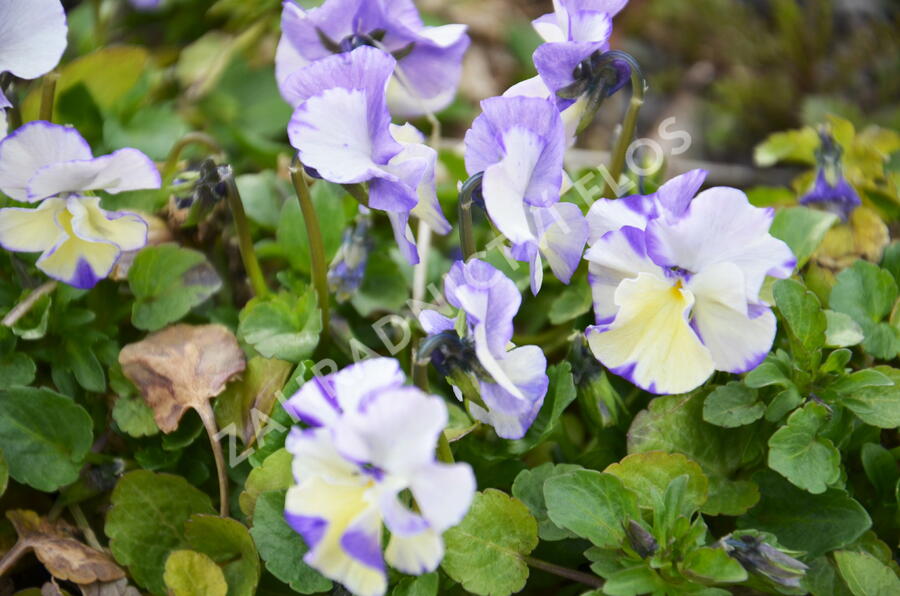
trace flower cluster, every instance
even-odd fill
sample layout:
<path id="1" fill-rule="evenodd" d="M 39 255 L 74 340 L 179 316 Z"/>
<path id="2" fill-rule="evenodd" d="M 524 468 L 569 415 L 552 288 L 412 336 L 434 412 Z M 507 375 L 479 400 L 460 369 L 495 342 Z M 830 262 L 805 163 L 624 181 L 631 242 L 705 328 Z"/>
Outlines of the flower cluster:
<path id="1" fill-rule="evenodd" d="M 531 425 L 542 406 L 550 382 L 546 373 L 546 359 L 541 348 L 534 346 L 511 347 L 513 332 L 513 319 L 521 303 L 521 296 L 515 284 L 492 265 L 474 258 L 467 263 L 455 262 L 444 281 L 444 291 L 447 302 L 465 315 L 464 331 L 458 334 L 454 321 L 434 310 L 423 310 L 418 319 L 428 335 L 425 351 L 439 370 L 452 379 L 456 373 L 474 377 L 480 397 L 469 401 L 468 406 L 473 417 L 494 427 L 499 436 L 510 439 L 520 439 Z M 457 384 L 457 397 L 475 397 L 462 394 L 458 387 L 467 382 Z"/>
<path id="2" fill-rule="evenodd" d="M 109 274 L 122 252 L 136 250 L 146 245 L 147 225 L 141 217 L 133 213 L 104 211 L 100 206 L 100 198 L 90 195 L 95 190 L 113 194 L 126 191 L 161 187 L 160 175 L 153 162 L 137 149 L 123 149 L 102 157 L 94 157 L 88 144 L 75 129 L 37 120 L 23 126 L 0 142 L 0 191 L 16 201 L 39 204 L 37 208 L 0 208 L 0 246 L 13 252 L 42 252 L 36 266 L 51 277 L 78 288 L 90 288 Z"/>
<path id="3" fill-rule="evenodd" d="M 596 357 L 610 370 L 652 393 L 669 394 L 690 391 L 706 381 L 715 370 L 739 373 L 755 368 L 765 357 L 773 343 L 777 324 L 771 310 L 759 296 L 766 276 L 789 278 L 797 261 L 786 244 L 768 234 L 774 211 L 751 206 L 743 191 L 719 186 L 697 194 L 707 173 L 698 169 L 667 182 L 653 195 L 596 201 L 588 215 L 591 231 L 590 247 L 587 254 L 597 324 L 587 330 L 589 344 Z"/>
<path id="4" fill-rule="evenodd" d="M 285 519 L 305 540 L 309 549 L 303 561 L 360 596 L 384 595 L 387 585 L 385 562 L 406 574 L 418 575 L 435 570 L 443 557 L 442 532 L 462 521 L 475 492 L 475 478 L 468 464 L 446 464 L 435 461 L 436 442 L 447 423 L 447 410 L 441 399 L 404 384 L 405 379 L 396 360 L 381 358 L 362 361 L 333 374 L 308 381 L 286 404 L 286 409 L 311 428 L 293 428 L 285 446 L 294 457 L 293 470 L 295 485 L 288 490 L 285 505 Z M 390 531 L 390 538 L 382 555 L 383 526 Z"/>

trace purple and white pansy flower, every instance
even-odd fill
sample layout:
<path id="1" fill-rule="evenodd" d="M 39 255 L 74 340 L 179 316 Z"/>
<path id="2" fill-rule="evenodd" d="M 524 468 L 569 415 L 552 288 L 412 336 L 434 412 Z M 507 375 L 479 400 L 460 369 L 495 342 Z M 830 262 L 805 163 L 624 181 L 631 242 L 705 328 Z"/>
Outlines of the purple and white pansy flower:
<path id="1" fill-rule="evenodd" d="M 532 424 L 543 403 L 549 384 L 546 358 L 538 346 L 514 347 L 511 343 L 513 332 L 513 319 L 521 303 L 521 296 L 514 282 L 488 263 L 473 258 L 468 263 L 456 262 L 444 279 L 444 292 L 447 302 L 464 313 L 465 323 L 461 337 L 458 333 L 454 321 L 434 310 L 423 310 L 418 317 L 421 325 L 429 336 L 446 340 L 432 351 L 431 359 L 444 374 L 452 375 L 451 368 L 473 376 L 479 390 L 482 405 L 469 401 L 468 406 L 473 418 L 493 426 L 500 438 L 520 439 Z"/>
<path id="2" fill-rule="evenodd" d="M 147 225 L 141 217 L 133 213 L 104 211 L 100 206 L 100 198 L 89 194 L 94 191 L 112 193 L 161 187 L 161 179 L 155 164 L 137 149 L 123 149 L 106 156 L 94 157 L 88 144 L 75 129 L 37 120 L 23 126 L 0 142 L 0 191 L 18 202 L 39 203 L 37 208 L 0 208 L 0 246 L 12 252 L 42 252 L 36 266 L 49 276 L 78 288 L 90 288 L 107 276 L 122 253 L 139 249 L 146 244 Z"/>
<path id="3" fill-rule="evenodd" d="M 468 173 L 472 175 L 483 172 L 481 189 L 486 211 L 496 227 L 512 244 L 512 258 L 530 263 L 532 292 L 536 294 L 541 287 L 543 272 L 543 259 L 547 260 L 554 274 L 564 283 L 568 283 L 581 259 L 588 233 L 587 223 L 579 208 L 573 204 L 558 202 L 566 177 L 562 166 L 566 145 L 566 135 L 562 119 L 552 101 L 533 97 L 514 96 L 490 98 L 482 102 L 483 113 L 476 119 L 465 137 L 465 160 Z"/>
<path id="4" fill-rule="evenodd" d="M 303 10 L 292 0 L 283 2 L 282 33 L 276 56 L 276 74 L 283 97 L 295 107 L 302 99 L 288 83 L 291 76 L 307 65 L 336 53 L 347 52 L 361 46 L 376 47 L 397 58 L 396 69 L 387 89 L 388 103 L 393 114 L 403 117 L 412 117 L 439 111 L 451 103 L 456 93 L 462 69 L 462 60 L 470 42 L 464 25 L 453 24 L 436 27 L 425 27 L 412 0 L 328 0 L 315 9 Z"/>
<path id="5" fill-rule="evenodd" d="M 434 150 L 418 142 L 421 138 L 411 126 L 403 127 L 393 126 L 385 101 L 385 91 L 396 61 L 389 55 L 372 47 L 360 47 L 348 53 L 331 56 L 318 61 L 295 73 L 285 83 L 299 101 L 288 127 L 289 140 L 298 151 L 301 161 L 324 179 L 341 184 L 369 183 L 369 207 L 386 212 L 390 219 L 400 250 L 411 264 L 418 263 L 418 255 L 408 222 L 410 214 L 419 216 L 439 232 L 446 233 L 451 228 L 440 210 L 436 194 L 434 177 L 436 158 Z"/>
<path id="6" fill-rule="evenodd" d="M 285 444 L 293 458 L 294 485 L 288 491 L 285 503 L 285 521 L 302 536 L 310 549 L 303 558 L 306 563 L 359 596 L 379 596 L 387 590 L 385 562 L 401 572 L 414 575 L 435 571 L 444 554 L 442 533 L 462 520 L 475 494 L 475 477 L 468 463 L 446 464 L 435 460 L 436 443 L 449 418 L 443 400 L 404 384 L 405 378 L 396 359 L 375 358 L 352 365 L 334 374 L 310 379 L 286 404 L 286 409 L 311 428 L 293 428 Z M 386 549 L 382 553 L 382 536 L 385 525 L 391 534 Z"/>
<path id="7" fill-rule="evenodd" d="M 22 79 L 35 79 L 47 73 L 58 64 L 67 45 L 67 25 L 65 13 L 60 0 L 3 0 L 0 4 L 0 74 L 7 72 Z M 0 89 L 0 111 L 12 105 Z"/>
<path id="8" fill-rule="evenodd" d="M 698 387 L 717 370 L 738 373 L 754 369 L 765 357 L 773 343 L 777 324 L 770 307 L 759 298 L 766 277 L 789 278 L 797 262 L 787 245 L 769 234 L 774 211 L 753 207 L 741 190 L 724 187 L 711 188 L 696 195 L 707 173 L 697 170 L 669 181 L 653 195 L 596 201 L 588 215 L 591 231 L 591 245 L 584 257 L 590 262 L 589 272 L 597 324 L 587 329 L 588 342 L 596 358 L 612 371 L 650 392 L 660 394 L 684 393 Z"/>
<path id="9" fill-rule="evenodd" d="M 627 0 L 554 0 L 554 12 L 540 17 L 533 22 L 534 28 L 546 42 L 536 49 L 533 58 L 540 77 L 554 96 L 560 91 L 576 83 L 576 73 L 579 66 L 594 53 L 608 50 L 612 27 L 612 18 L 627 5 Z M 570 105 L 575 100 L 559 98 L 560 108 Z"/>

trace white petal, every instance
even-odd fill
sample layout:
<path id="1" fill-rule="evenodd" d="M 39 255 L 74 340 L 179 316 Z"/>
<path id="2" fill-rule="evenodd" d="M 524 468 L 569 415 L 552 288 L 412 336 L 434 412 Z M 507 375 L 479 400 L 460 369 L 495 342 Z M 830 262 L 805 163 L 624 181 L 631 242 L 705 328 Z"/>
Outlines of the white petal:
<path id="1" fill-rule="evenodd" d="M 301 484 L 314 477 L 320 477 L 335 485 L 364 486 L 368 480 L 360 475 L 357 465 L 343 457 L 335 448 L 330 430 L 324 428 L 308 429 L 293 427 L 286 440 L 285 447 L 293 456 L 292 469 L 295 482 Z"/>
<path id="2" fill-rule="evenodd" d="M 421 575 L 435 570 L 444 556 L 444 549 L 441 535 L 433 529 L 427 529 L 420 533 L 410 536 L 402 536 L 395 534 L 391 536 L 385 554 L 385 559 L 389 565 L 404 573 L 412 575 Z"/>
<path id="3" fill-rule="evenodd" d="M 345 368 L 333 375 L 333 379 L 336 397 L 341 408 L 346 412 L 358 410 L 361 404 L 366 397 L 383 390 L 401 387 L 405 381 L 405 376 L 398 362 L 391 358 L 374 358 L 361 361 Z"/>
<path id="4" fill-rule="evenodd" d="M 613 323 L 607 327 L 593 327 L 588 329 L 588 342 L 595 356 L 614 373 L 623 376 L 638 386 L 652 393 L 671 394 L 687 392 L 702 384 L 714 372 L 714 363 L 709 351 L 701 342 L 688 322 L 688 316 L 694 303 L 694 298 L 690 291 L 680 287 L 669 280 L 643 272 L 635 278 L 623 281 L 614 296 L 619 310 Z"/>
<path id="5" fill-rule="evenodd" d="M 0 246 L 7 250 L 14 252 L 42 252 L 49 249 L 62 240 L 61 236 L 65 236 L 65 232 L 57 223 L 56 218 L 58 213 L 66 209 L 66 201 L 62 199 L 48 199 L 34 209 L 24 208 L 8 208 L 0 210 Z"/>
<path id="6" fill-rule="evenodd" d="M 36 171 L 26 184 L 30 200 L 36 200 L 55 195 L 62 192 L 72 192 L 101 190 L 113 194 L 127 191 L 157 188 L 161 187 L 161 177 L 154 163 L 143 153 L 135 149 L 126 148 L 108 155 L 92 159 L 71 161 L 49 164 Z"/>
<path id="7" fill-rule="evenodd" d="M 67 27 L 65 14 L 60 0 L 3 0 L 0 4 L 0 72 L 10 72 L 21 78 L 34 79 L 52 70 L 58 63 L 67 45 Z"/>
<path id="8" fill-rule="evenodd" d="M 7 120 L 6 109 L 0 109 L 0 141 L 7 135 L 8 127 Z M 0 91 L 0 99 L 2 99 L 2 91 Z"/>
<path id="9" fill-rule="evenodd" d="M 571 203 L 562 202 L 543 210 L 543 214 L 551 216 L 542 220 L 538 225 L 538 229 L 543 229 L 540 240 L 540 248 L 541 252 L 547 260 L 555 276 L 564 283 L 568 283 L 580 263 L 589 232 L 587 222 L 579 207 Z"/>
<path id="10" fill-rule="evenodd" d="M 776 321 L 773 313 L 768 308 L 752 319 L 745 294 L 743 276 L 738 266 L 728 262 L 712 265 L 691 279 L 688 285 L 696 300 L 693 311 L 693 322 L 703 342 L 712 354 L 716 369 L 736 373 L 743 373 L 756 367 L 765 358 L 772 346 L 776 331 Z"/>
<path id="11" fill-rule="evenodd" d="M 433 463 L 420 469 L 412 476 L 410 489 L 422 514 L 432 527 L 441 532 L 461 522 L 469 508 L 476 488 L 476 482 L 471 466 L 461 463 L 453 464 Z"/>
<path id="12" fill-rule="evenodd" d="M 427 164 L 423 175 L 417 189 L 418 202 L 411 212 L 416 217 L 428 224 L 431 228 L 440 234 L 447 234 L 452 228 L 443 213 L 436 192 L 436 176 L 437 152 L 423 143 L 425 139 L 420 132 L 409 123 L 401 127 L 392 125 L 391 130 L 392 136 L 403 146 L 403 150 L 389 162 L 389 165 L 396 165 L 407 160 L 416 160 Z"/>
<path id="13" fill-rule="evenodd" d="M 27 189 L 28 181 L 37 171 L 45 166 L 56 163 L 77 160 L 88 160 L 92 158 L 91 150 L 88 144 L 74 128 L 56 125 L 41 121 L 26 124 L 15 131 L 0 142 L 0 190 L 12 198 L 21 201 L 31 201 Z"/>
<path id="14" fill-rule="evenodd" d="M 607 233 L 627 226 L 641 230 L 645 230 L 648 220 L 656 216 L 657 210 L 655 202 L 651 196 L 634 195 L 618 199 L 599 199 L 592 204 L 586 217 L 589 225 L 590 233 L 588 242 L 592 245 Z"/>

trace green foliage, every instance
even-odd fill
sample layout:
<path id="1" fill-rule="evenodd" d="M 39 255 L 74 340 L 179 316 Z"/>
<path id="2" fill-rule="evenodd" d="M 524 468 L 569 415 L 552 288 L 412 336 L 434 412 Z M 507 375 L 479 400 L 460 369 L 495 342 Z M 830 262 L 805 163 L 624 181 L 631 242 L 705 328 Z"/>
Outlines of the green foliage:
<path id="1" fill-rule="evenodd" d="M 834 558 L 841 576 L 854 596 L 887 596 L 900 593 L 900 579 L 892 568 L 884 564 L 875 557 L 867 553 L 842 550 L 834 553 Z"/>
<path id="2" fill-rule="evenodd" d="M 211 558 L 201 553 L 188 550 L 173 551 L 166 561 L 164 575 L 165 584 L 174 596 L 226 596 L 228 588 L 223 571 Z"/>
<path id="3" fill-rule="evenodd" d="M 810 403 L 796 411 L 788 418 L 787 423 L 769 438 L 768 466 L 783 475 L 795 485 L 814 494 L 822 493 L 840 478 L 840 454 L 831 441 L 818 435 L 828 418 L 828 412 L 825 406 L 817 403 Z"/>
<path id="4" fill-rule="evenodd" d="M 276 358 L 296 363 L 310 356 L 317 345 L 322 328 L 315 292 L 310 287 L 297 297 L 285 292 L 269 297 L 259 297 L 252 299 L 241 312 L 238 332 L 240 337 L 266 358 Z"/>
<path id="5" fill-rule="evenodd" d="M 898 286 L 891 273 L 861 259 L 851 267 L 837 275 L 837 282 L 831 292 L 830 303 L 831 309 L 848 315 L 861 327 L 865 337 L 863 348 L 877 358 L 885 360 L 893 359 L 900 348 L 900 337 L 896 328 L 882 321 L 890 314 L 898 295 Z"/>

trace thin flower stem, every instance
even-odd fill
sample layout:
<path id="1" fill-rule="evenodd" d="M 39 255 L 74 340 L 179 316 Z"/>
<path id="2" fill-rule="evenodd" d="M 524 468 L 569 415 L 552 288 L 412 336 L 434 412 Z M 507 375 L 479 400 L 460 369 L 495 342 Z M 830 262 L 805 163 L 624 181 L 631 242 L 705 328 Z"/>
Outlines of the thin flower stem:
<path id="1" fill-rule="evenodd" d="M 224 151 L 215 139 L 206 133 L 198 132 L 191 132 L 184 136 L 172 147 L 162 170 L 163 187 L 170 186 L 175 176 L 180 156 L 184 149 L 192 144 L 197 144 L 204 145 L 212 154 L 223 155 Z"/>
<path id="2" fill-rule="evenodd" d="M 0 577 L 2 577 L 16 564 L 23 554 L 27 552 L 30 547 L 30 545 L 20 538 L 13 546 L 10 550 L 7 551 L 0 561 Z"/>
<path id="3" fill-rule="evenodd" d="M 39 116 L 40 120 L 48 122 L 52 122 L 53 118 L 55 97 L 57 84 L 60 75 L 55 72 L 51 72 L 44 77 L 42 83 L 41 103 L 40 107 Z"/>
<path id="4" fill-rule="evenodd" d="M 234 220 L 238 236 L 240 253 L 245 268 L 256 296 L 265 296 L 270 293 L 256 255 L 249 225 L 238 188 L 233 176 L 229 176 L 226 183 L 227 187 L 226 195 Z"/>
<path id="5" fill-rule="evenodd" d="M 464 261 L 466 261 L 475 254 L 476 250 L 471 209 L 473 204 L 472 195 L 480 186 L 483 176 L 482 172 L 471 177 L 463 184 L 459 194 L 459 226 L 460 244 Z"/>
<path id="6" fill-rule="evenodd" d="M 79 504 L 73 503 L 68 507 L 76 524 L 83 534 L 88 545 L 98 551 L 104 552 L 104 550 Z"/>
<path id="7" fill-rule="evenodd" d="M 622 130 L 612 154 L 608 180 L 611 180 L 614 185 L 618 183 L 620 177 L 624 170 L 628 149 L 634 137 L 637 125 L 637 120 L 640 109 L 644 103 L 645 81 L 638 64 L 627 54 L 619 52 L 616 53 L 628 61 L 631 68 L 631 84 L 632 94 L 626 114 L 623 121 Z M 606 197 L 611 190 L 610 183 L 605 182 L 600 197 Z"/>
<path id="8" fill-rule="evenodd" d="M 56 280 L 51 280 L 41 285 L 30 294 L 21 302 L 8 312 L 2 320 L 2 325 L 9 327 L 13 326 L 23 317 L 29 312 L 40 298 L 53 292 L 59 284 Z"/>
<path id="9" fill-rule="evenodd" d="M 229 509 L 229 493 L 228 480 L 222 448 L 217 436 L 218 430 L 214 412 L 212 406 L 209 401 L 204 401 L 202 405 L 196 408 L 209 437 L 216 466 L 219 486 L 220 500 L 220 517 L 228 517 Z"/>
<path id="10" fill-rule="evenodd" d="M 291 176 L 301 209 L 309 241 L 312 279 L 317 293 L 322 322 L 322 333 L 326 338 L 330 333 L 329 301 L 329 293 L 327 279 L 327 265 L 325 259 L 324 246 L 318 219 L 304 175 L 304 169 L 298 155 L 296 156 L 291 170 Z"/>
<path id="11" fill-rule="evenodd" d="M 564 567 L 529 556 L 523 556 L 522 560 L 530 566 L 544 571 L 591 587 L 597 589 L 602 587 L 604 583 L 602 579 L 590 574 Z"/>

